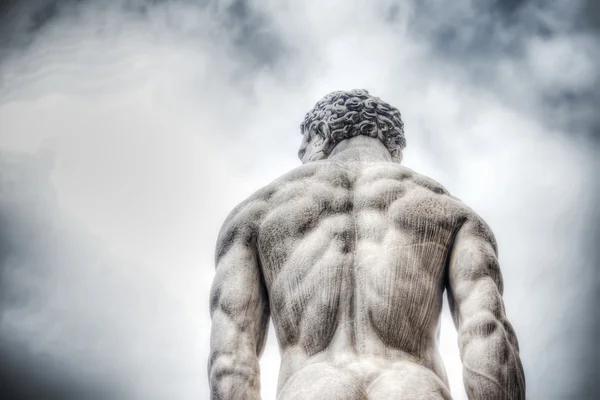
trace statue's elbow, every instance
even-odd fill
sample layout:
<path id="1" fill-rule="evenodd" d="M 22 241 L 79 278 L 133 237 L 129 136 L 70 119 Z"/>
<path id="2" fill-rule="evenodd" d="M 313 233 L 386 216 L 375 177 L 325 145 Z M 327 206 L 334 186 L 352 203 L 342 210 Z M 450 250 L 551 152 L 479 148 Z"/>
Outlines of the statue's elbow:
<path id="1" fill-rule="evenodd" d="M 488 340 L 494 336 L 498 336 L 502 333 L 498 331 L 503 330 L 501 323 L 491 312 L 479 312 L 462 322 L 458 332 L 460 348 L 464 348 L 474 341 Z"/>

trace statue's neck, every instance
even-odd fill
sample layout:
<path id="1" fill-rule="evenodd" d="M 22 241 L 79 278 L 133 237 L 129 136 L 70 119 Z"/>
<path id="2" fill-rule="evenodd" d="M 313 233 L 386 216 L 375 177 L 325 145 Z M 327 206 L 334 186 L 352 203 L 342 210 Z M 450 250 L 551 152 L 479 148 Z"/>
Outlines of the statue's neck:
<path id="1" fill-rule="evenodd" d="M 327 159 L 331 160 L 346 161 L 358 161 L 371 162 L 386 161 L 391 162 L 392 160 L 391 155 L 383 143 L 379 139 L 361 135 L 352 138 L 343 140 L 334 147 Z"/>

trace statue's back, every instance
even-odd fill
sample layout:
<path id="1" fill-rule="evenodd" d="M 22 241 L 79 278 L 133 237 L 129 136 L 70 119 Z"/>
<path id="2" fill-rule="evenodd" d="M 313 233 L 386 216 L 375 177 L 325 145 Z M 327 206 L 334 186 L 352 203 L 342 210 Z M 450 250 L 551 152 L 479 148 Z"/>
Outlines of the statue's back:
<path id="1" fill-rule="evenodd" d="M 322 161 L 301 166 L 259 192 L 254 200 L 264 207 L 258 230 L 258 249 L 273 319 L 283 356 L 280 385 L 293 385 L 304 368 L 315 369 L 320 362 L 322 367 L 350 371 L 365 388 L 382 373 L 394 369 L 406 371 L 407 363 L 415 363 L 410 370 L 431 380 L 447 380 L 437 349 L 436 335 L 442 303 L 446 262 L 453 235 L 464 219 L 465 209 L 438 184 L 398 164 L 389 162 L 370 163 Z"/>

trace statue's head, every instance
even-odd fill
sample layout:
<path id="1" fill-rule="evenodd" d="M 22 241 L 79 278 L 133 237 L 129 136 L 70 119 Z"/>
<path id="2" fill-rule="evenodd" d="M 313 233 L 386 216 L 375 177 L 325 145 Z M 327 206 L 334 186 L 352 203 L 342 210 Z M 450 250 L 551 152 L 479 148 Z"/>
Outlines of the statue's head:
<path id="1" fill-rule="evenodd" d="M 370 95 L 367 90 L 356 89 L 349 91 L 340 91 L 332 92 L 316 103 L 315 107 L 307 113 L 301 127 L 301 132 L 304 137 L 298 154 L 303 163 L 327 158 L 335 146 L 342 141 L 359 135 L 363 135 L 379 139 L 386 147 L 390 153 L 393 160 L 398 162 L 402 161 L 402 151 L 406 146 L 403 124 L 399 110 L 378 98 Z"/>

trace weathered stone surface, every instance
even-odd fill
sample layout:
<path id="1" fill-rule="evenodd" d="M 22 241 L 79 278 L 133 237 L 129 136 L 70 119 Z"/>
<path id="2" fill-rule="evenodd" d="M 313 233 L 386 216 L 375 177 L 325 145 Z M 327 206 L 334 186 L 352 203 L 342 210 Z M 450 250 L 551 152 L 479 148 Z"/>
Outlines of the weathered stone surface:
<path id="1" fill-rule="evenodd" d="M 231 212 L 220 233 L 216 253 L 216 273 L 211 295 L 212 328 L 209 373 L 212 399 L 260 399 L 259 357 L 263 348 L 270 316 L 274 324 L 282 356 L 278 387 L 278 400 L 344 399 L 451 399 L 446 374 L 437 346 L 443 292 L 447 292 L 458 333 L 466 389 L 470 399 L 525 399 L 525 383 L 515 334 L 505 315 L 502 297 L 502 281 L 493 233 L 480 217 L 438 183 L 401 165 L 402 151 L 406 143 L 399 111 L 364 91 L 334 92 L 319 102 L 302 123 L 303 140 L 299 155 L 304 164 L 254 194 Z"/>

